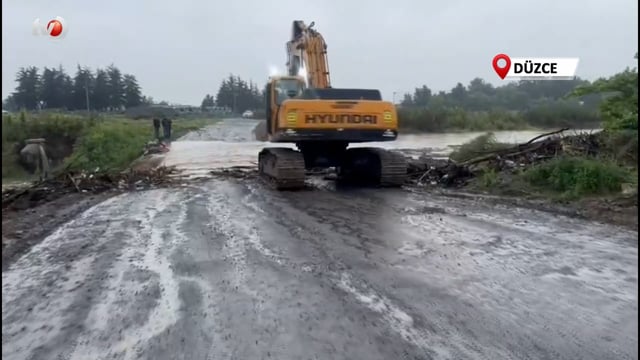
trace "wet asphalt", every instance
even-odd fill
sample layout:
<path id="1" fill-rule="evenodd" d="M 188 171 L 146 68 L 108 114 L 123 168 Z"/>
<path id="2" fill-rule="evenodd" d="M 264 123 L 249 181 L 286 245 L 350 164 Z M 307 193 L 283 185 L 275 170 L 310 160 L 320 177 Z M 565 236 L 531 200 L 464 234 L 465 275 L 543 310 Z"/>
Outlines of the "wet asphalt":
<path id="1" fill-rule="evenodd" d="M 110 199 L 69 222 L 32 249 L 2 274 L 2 359 L 570 359 L 638 359 L 638 261 L 637 232 L 532 210 L 504 207 L 472 200 L 441 197 L 399 189 L 340 189 L 327 182 L 313 182 L 307 191 L 275 192 L 256 179 L 210 179 L 172 188 L 125 194 Z M 243 133 L 248 123 L 227 122 L 212 130 L 213 134 Z M 182 151 L 177 141 L 171 151 Z M 184 160 L 189 154 L 172 154 Z M 209 139 L 201 134 L 197 141 Z"/>

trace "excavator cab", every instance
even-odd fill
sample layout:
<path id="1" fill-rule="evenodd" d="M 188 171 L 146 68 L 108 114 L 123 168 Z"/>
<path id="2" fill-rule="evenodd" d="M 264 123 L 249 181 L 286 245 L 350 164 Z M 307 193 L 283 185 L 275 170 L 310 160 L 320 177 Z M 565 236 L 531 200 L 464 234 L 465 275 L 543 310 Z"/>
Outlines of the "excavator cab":
<path id="1" fill-rule="evenodd" d="M 266 95 L 266 108 L 267 130 L 271 134 L 274 128 L 275 120 L 278 113 L 278 108 L 282 105 L 285 100 L 296 98 L 302 95 L 305 89 L 305 83 L 304 78 L 287 76 L 288 77 L 275 77 L 271 78 L 267 85 L 265 93 Z"/>
<path id="2" fill-rule="evenodd" d="M 299 78 L 282 78 L 274 80 L 273 87 L 276 95 L 276 105 L 281 105 L 283 101 L 289 99 L 294 98 L 301 95 L 304 89 L 304 81 Z"/>

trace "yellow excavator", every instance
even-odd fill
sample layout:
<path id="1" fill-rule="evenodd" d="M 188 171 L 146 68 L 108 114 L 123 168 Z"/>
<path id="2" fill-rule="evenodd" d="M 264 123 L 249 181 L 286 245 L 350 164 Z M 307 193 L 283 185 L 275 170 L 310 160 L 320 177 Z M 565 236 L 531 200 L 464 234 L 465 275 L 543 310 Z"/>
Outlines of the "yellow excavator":
<path id="1" fill-rule="evenodd" d="M 406 159 L 400 154 L 380 148 L 368 147 L 347 148 L 352 143 L 394 141 L 398 135 L 398 121 L 394 103 L 383 101 L 379 90 L 340 88 L 331 87 L 327 55 L 327 45 L 320 33 L 313 28 L 314 22 L 308 26 L 302 21 L 293 21 L 291 40 L 286 43 L 288 59 L 287 65 L 288 75 L 271 77 L 266 87 L 266 125 L 268 141 L 275 143 L 295 143 L 297 149 L 281 147 L 266 147 L 259 154 L 259 174 L 270 181 L 277 190 L 304 188 L 306 170 L 333 167 L 337 170 L 338 179 L 352 183 L 397 187 L 404 183 L 407 173 Z"/>

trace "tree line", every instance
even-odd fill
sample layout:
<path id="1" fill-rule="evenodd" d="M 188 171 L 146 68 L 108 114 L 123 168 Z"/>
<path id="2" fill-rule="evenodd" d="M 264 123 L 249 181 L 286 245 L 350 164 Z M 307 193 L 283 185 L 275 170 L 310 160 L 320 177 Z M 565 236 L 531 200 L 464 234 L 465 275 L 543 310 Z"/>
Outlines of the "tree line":
<path id="1" fill-rule="evenodd" d="M 466 85 L 459 83 L 448 91 L 433 91 L 426 85 L 415 88 L 413 92 L 404 95 L 398 107 L 398 114 L 401 126 L 406 130 L 425 131 L 470 130 L 499 130 L 520 129 L 528 127 L 580 126 L 589 127 L 598 125 L 600 121 L 598 107 L 603 98 L 603 94 L 587 94 L 577 97 L 568 96 L 574 89 L 589 86 L 591 82 L 578 78 L 568 81 L 526 81 L 512 82 L 499 86 L 494 86 L 480 78 L 475 78 Z M 254 82 L 244 80 L 239 76 L 231 74 L 223 80 L 216 95 L 206 94 L 201 104 L 203 108 L 217 106 L 232 109 L 237 113 L 249 109 L 261 113 L 265 102 L 264 90 L 260 90 Z"/>
<path id="2" fill-rule="evenodd" d="M 638 92 L 639 84 L 637 67 L 632 68 L 628 68 L 608 78 L 601 78 L 591 83 L 584 84 L 575 88 L 572 92 L 572 96 L 579 97 L 591 96 L 594 94 L 606 94 L 599 107 L 603 122 L 603 126 L 605 130 L 618 131 L 634 131 L 636 157 L 637 159 L 637 152 L 638 140 L 637 136 L 638 124 Z M 633 59 L 638 60 L 638 53 L 636 52 Z"/>
<path id="3" fill-rule="evenodd" d="M 574 89 L 590 85 L 589 81 L 578 78 L 573 80 L 553 81 L 544 80 L 511 82 L 496 87 L 480 78 L 475 78 L 467 85 L 459 83 L 449 91 L 434 92 L 426 85 L 416 88 L 412 94 L 404 94 L 398 110 L 400 122 L 405 129 L 420 131 L 471 130 L 509 130 L 530 127 L 555 127 L 559 126 L 582 127 L 598 126 L 601 121 L 598 108 L 603 98 L 602 94 L 593 93 L 582 96 L 570 96 Z"/>
<path id="4" fill-rule="evenodd" d="M 57 69 L 45 67 L 42 72 L 35 66 L 21 68 L 16 75 L 17 86 L 13 93 L 3 101 L 3 109 L 14 111 L 21 109 L 31 110 L 54 109 L 99 111 L 120 110 L 141 105 L 152 100 L 143 96 L 137 80 L 134 75 L 123 73 L 113 64 L 104 69 L 100 68 L 93 71 L 87 67 L 77 66 L 76 72 L 72 79 L 60 65 Z"/>
<path id="5" fill-rule="evenodd" d="M 222 81 L 215 97 L 209 94 L 206 94 L 200 105 L 204 108 L 217 106 L 232 109 L 233 112 L 238 113 L 247 110 L 254 110 L 264 108 L 264 89 L 260 90 L 257 84 L 252 81 L 247 81 L 234 74 L 231 74 Z"/>
<path id="6" fill-rule="evenodd" d="M 526 81 L 512 82 L 496 87 L 480 78 L 475 78 L 466 86 L 458 82 L 455 87 L 448 91 L 433 92 L 428 86 L 424 85 L 415 89 L 413 94 L 405 94 L 400 106 L 407 107 L 419 107 L 437 109 L 459 107 L 469 111 L 486 111 L 498 109 L 516 111 L 525 111 L 543 105 L 556 102 L 569 101 L 594 110 L 601 100 L 601 96 L 592 94 L 579 99 L 567 99 L 566 96 L 571 93 L 573 89 L 590 84 L 589 81 L 577 78 L 573 80 L 553 81 Z"/>
<path id="7" fill-rule="evenodd" d="M 512 82 L 496 87 L 480 78 L 475 78 L 466 86 L 460 83 L 448 91 L 433 92 L 426 84 L 416 88 L 413 93 L 405 93 L 403 98 L 399 105 L 403 108 L 427 108 L 432 109 L 459 108 L 469 111 L 485 111 L 496 110 L 525 111 L 533 108 L 552 103 L 563 102 L 578 104 L 588 109 L 596 109 L 601 100 L 602 95 L 592 94 L 576 99 L 567 99 L 566 96 L 575 88 L 589 85 L 590 81 L 581 79 L 557 81 L 526 81 Z M 241 110 L 262 108 L 264 104 L 264 89 L 259 90 L 258 85 L 251 81 L 247 81 L 236 75 L 232 74 L 222 81 L 216 95 L 206 94 L 201 103 L 201 107 L 211 107 L 216 106 L 234 108 Z"/>

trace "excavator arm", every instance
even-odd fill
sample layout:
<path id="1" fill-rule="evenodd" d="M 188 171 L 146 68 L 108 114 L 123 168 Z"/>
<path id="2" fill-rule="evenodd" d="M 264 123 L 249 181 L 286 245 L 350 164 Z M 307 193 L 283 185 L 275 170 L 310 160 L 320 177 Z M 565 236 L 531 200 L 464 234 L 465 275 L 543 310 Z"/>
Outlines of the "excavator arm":
<path id="1" fill-rule="evenodd" d="M 291 40 L 286 43 L 288 58 L 287 66 L 289 76 L 304 76 L 307 82 L 307 86 L 311 88 L 331 88 L 327 54 L 327 45 L 322 35 L 313 28 L 314 24 L 313 22 L 308 26 L 302 21 L 298 20 L 293 22 Z"/>

